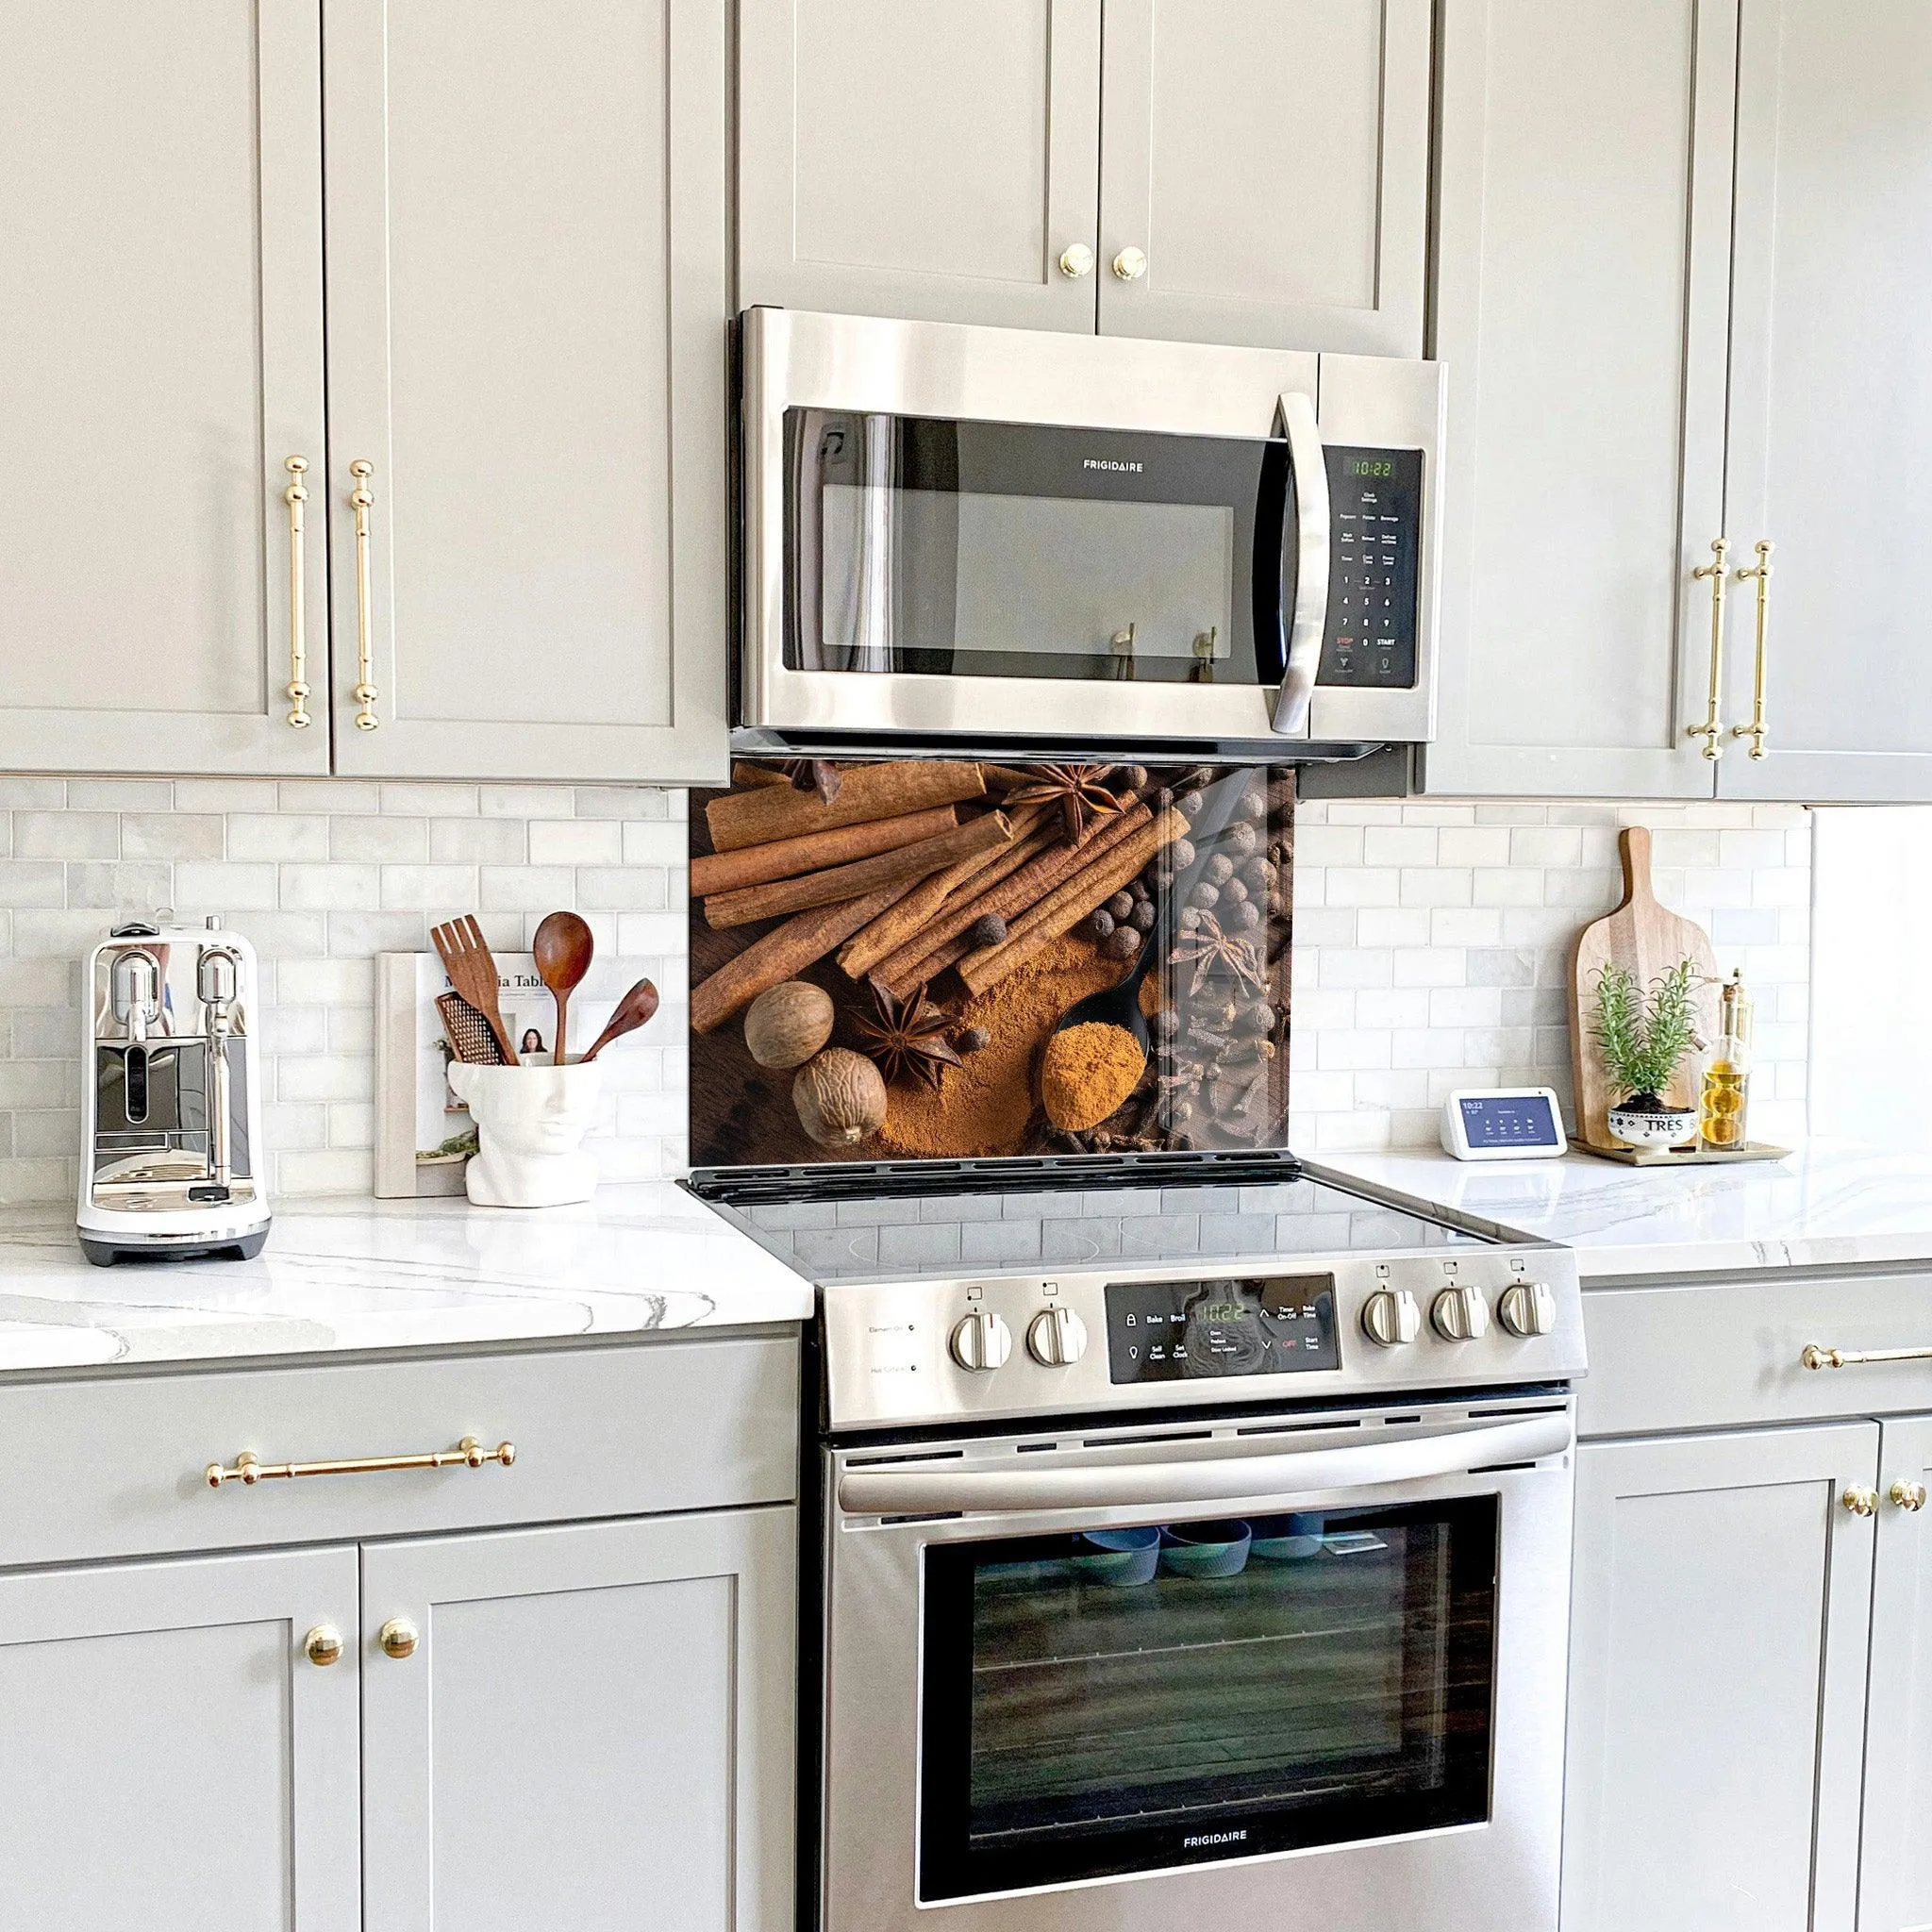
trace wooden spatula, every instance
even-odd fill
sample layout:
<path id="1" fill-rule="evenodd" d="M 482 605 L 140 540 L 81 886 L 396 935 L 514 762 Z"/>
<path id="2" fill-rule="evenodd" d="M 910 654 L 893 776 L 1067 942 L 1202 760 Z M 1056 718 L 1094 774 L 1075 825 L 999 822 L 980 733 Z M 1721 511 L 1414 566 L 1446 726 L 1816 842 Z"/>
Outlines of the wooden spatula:
<path id="1" fill-rule="evenodd" d="M 483 1016 L 496 1039 L 507 1065 L 520 1064 L 502 1018 L 499 998 L 499 979 L 494 961 L 475 917 L 469 915 L 435 927 L 430 937 L 456 991 Z"/>
<path id="2" fill-rule="evenodd" d="M 1646 995 L 1653 980 L 1688 958 L 1706 983 L 1695 991 L 1700 1031 L 1707 1041 L 1716 1037 L 1716 957 L 1709 938 L 1695 922 L 1666 910 L 1656 898 L 1651 878 L 1652 838 L 1648 828 L 1634 826 L 1624 829 L 1621 841 L 1625 887 L 1624 902 L 1615 911 L 1587 926 L 1578 938 L 1571 958 L 1571 1026 L 1577 1132 L 1591 1145 L 1608 1149 L 1619 1145 L 1607 1129 L 1607 1113 L 1611 1097 L 1592 1037 L 1599 975 L 1606 963 L 1630 971 Z M 1676 1107 L 1695 1107 L 1696 1066 L 1687 1059 L 1661 1098 Z"/>

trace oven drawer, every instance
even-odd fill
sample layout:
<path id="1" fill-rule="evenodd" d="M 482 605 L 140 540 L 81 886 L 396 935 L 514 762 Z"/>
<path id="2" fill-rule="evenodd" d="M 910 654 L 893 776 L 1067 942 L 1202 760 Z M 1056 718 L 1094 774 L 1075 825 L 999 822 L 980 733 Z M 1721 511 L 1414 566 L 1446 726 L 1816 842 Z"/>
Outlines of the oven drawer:
<path id="1" fill-rule="evenodd" d="M 724 1335 L 537 1353 L 23 1383 L 0 1388 L 0 1466 L 8 1471 L 8 1496 L 0 1514 L 0 1566 L 248 1545 L 334 1540 L 789 1501 L 796 1495 L 798 1345 L 792 1337 Z M 208 1486 L 209 1463 L 233 1469 L 245 1452 L 265 1465 L 410 1456 L 451 1449 L 469 1435 L 489 1450 L 512 1443 L 513 1462 L 332 1474 Z"/>

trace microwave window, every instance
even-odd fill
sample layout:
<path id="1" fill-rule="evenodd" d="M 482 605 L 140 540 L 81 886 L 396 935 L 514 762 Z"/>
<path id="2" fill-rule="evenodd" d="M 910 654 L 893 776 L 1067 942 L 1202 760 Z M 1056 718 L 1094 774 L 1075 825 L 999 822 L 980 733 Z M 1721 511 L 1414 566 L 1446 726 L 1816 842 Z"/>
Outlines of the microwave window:
<path id="1" fill-rule="evenodd" d="M 1488 1814 L 1492 1721 L 1498 1510 L 1494 1495 L 1380 1508 L 1341 1509 L 928 1547 L 920 1896 L 932 1901 L 1481 1822 Z"/>

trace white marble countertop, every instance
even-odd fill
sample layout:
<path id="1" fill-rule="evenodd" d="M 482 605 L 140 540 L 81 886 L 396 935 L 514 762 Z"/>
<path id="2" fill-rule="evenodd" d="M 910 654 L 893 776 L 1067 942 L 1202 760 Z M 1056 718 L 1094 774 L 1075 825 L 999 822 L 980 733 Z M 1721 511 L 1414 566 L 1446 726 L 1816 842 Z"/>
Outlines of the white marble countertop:
<path id="1" fill-rule="evenodd" d="M 1781 1161 L 1639 1169 L 1575 1154 L 1549 1161 L 1464 1163 L 1434 1151 L 1328 1157 L 1313 1164 L 1367 1183 L 1414 1207 L 1441 1208 L 1515 1236 L 1557 1241 L 1576 1250 L 1582 1277 L 1672 1275 L 1721 1270 L 1932 1260 L 1932 1158 L 1821 1139 Z"/>
<path id="2" fill-rule="evenodd" d="M 71 1215 L 53 1208 L 0 1212 L 0 1372 L 402 1348 L 804 1321 L 813 1312 L 813 1291 L 804 1278 L 673 1183 L 609 1185 L 583 1207 L 531 1210 L 473 1208 L 463 1198 L 408 1201 L 321 1198 L 277 1202 L 267 1245 L 258 1260 L 140 1261 L 95 1269 L 78 1250 Z"/>

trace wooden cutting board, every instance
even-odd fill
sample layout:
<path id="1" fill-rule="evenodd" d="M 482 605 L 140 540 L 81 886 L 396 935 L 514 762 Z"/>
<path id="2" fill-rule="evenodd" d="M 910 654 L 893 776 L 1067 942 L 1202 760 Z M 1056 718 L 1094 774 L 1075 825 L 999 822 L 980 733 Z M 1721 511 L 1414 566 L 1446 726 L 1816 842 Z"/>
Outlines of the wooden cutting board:
<path id="1" fill-rule="evenodd" d="M 1707 1041 L 1716 1039 L 1718 1021 L 1718 972 L 1715 953 L 1707 934 L 1692 921 L 1665 909 L 1656 898 L 1651 880 L 1652 834 L 1641 826 L 1625 827 L 1621 838 L 1625 896 L 1618 909 L 1583 929 L 1571 957 L 1571 1027 L 1578 1138 L 1594 1148 L 1617 1147 L 1607 1126 L 1607 1111 L 1612 1098 L 1592 1037 L 1598 973 L 1607 963 L 1631 972 L 1644 991 L 1659 975 L 1689 957 L 1705 983 L 1696 991 L 1700 1033 Z M 1662 1098 L 1680 1108 L 1696 1106 L 1697 1061 L 1689 1056 Z"/>

